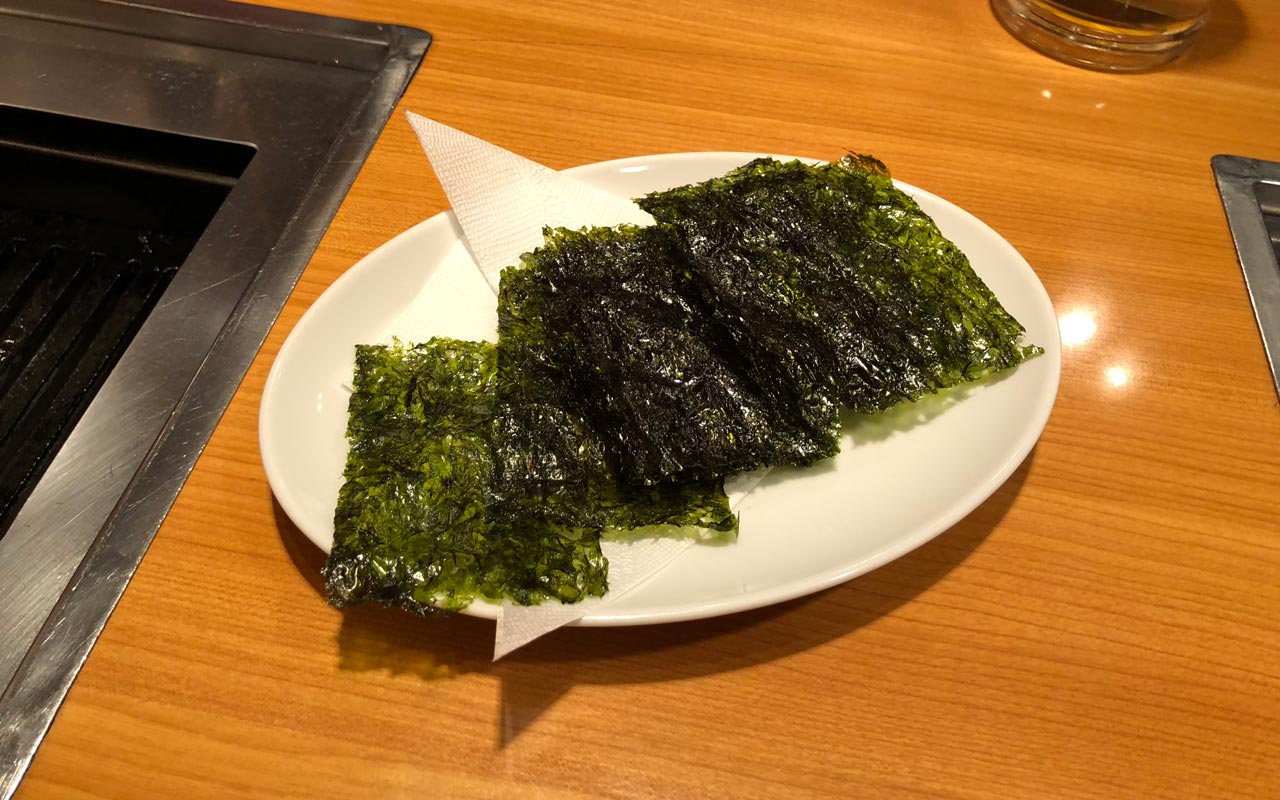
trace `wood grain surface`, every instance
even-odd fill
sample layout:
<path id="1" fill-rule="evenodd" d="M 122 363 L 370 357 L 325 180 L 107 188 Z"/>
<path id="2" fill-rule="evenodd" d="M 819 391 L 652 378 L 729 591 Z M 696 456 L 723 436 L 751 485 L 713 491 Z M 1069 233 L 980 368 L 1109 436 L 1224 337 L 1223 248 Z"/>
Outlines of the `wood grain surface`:
<path id="1" fill-rule="evenodd" d="M 383 609 L 331 610 L 317 591 L 322 558 L 273 503 L 256 448 L 257 403 L 274 354 L 303 311 L 345 270 L 379 244 L 447 205 L 402 116 L 387 127 L 67 699 L 19 792 L 19 797 L 830 798 L 1277 798 L 1280 787 L 1280 411 L 1208 162 L 1218 152 L 1280 161 L 1280 5 L 1263 0 L 1221 0 L 1191 55 L 1163 72 L 1124 76 L 1087 72 L 1046 59 L 1011 39 L 980 0 L 701 0 L 697 2 L 439 0 L 273 0 L 274 5 L 425 27 L 437 38 L 402 104 L 557 168 L 623 156 L 690 150 L 770 151 L 829 159 L 849 148 L 879 155 L 899 178 L 948 198 L 994 226 L 1028 258 L 1052 296 L 1066 335 L 1061 393 L 1040 444 L 1007 484 L 966 519 L 921 549 L 853 582 L 780 606 L 708 621 L 642 628 L 562 630 L 491 664 L 493 623 L 466 618 L 426 621 Z"/>

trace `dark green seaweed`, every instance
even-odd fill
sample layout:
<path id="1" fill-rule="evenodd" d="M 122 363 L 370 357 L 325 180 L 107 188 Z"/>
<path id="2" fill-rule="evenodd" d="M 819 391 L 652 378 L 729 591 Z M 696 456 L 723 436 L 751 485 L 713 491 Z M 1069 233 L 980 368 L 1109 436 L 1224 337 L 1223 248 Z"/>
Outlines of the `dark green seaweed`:
<path id="1" fill-rule="evenodd" d="M 327 597 L 338 608 L 369 601 L 398 606 L 422 615 L 461 609 L 477 597 L 531 604 L 551 599 L 566 603 L 605 593 L 607 564 L 598 546 L 602 535 L 664 527 L 664 532 L 694 535 L 700 530 L 735 536 L 736 524 L 719 481 L 656 490 L 620 488 L 588 451 L 565 454 L 565 481 L 542 487 L 542 493 L 504 497 L 495 490 L 495 466 L 508 441 L 496 434 L 508 428 L 497 413 L 496 347 L 491 343 L 436 339 L 414 346 L 358 346 L 348 425 L 349 452 L 335 517 L 335 541 L 325 569 Z"/>
<path id="2" fill-rule="evenodd" d="M 335 516 L 335 541 L 325 569 L 327 597 L 337 607 L 372 601 L 403 607 L 419 614 L 464 608 L 476 597 L 508 597 L 525 604 L 548 598 L 571 602 L 588 595 L 602 595 L 606 587 L 606 562 L 599 550 L 599 532 L 565 529 L 538 522 L 495 524 L 486 513 L 492 476 L 491 444 L 495 371 L 494 348 L 486 343 L 434 340 L 412 347 L 358 346 L 348 425 L 349 453 Z"/>
<path id="3" fill-rule="evenodd" d="M 881 163 L 870 157 L 853 156 L 818 166 L 760 158 L 713 180 L 648 195 L 637 202 L 677 238 L 697 285 L 746 358 L 770 365 L 788 381 L 860 412 L 872 412 L 1011 367 L 1040 350 L 1019 344 L 1025 329 L 1004 310 L 961 253 L 908 195 L 896 188 Z"/>
<path id="4" fill-rule="evenodd" d="M 529 453 L 570 451 L 582 438 L 594 438 L 604 449 L 604 456 L 625 484 L 646 485 L 713 479 L 766 464 L 805 464 L 836 453 L 836 405 L 792 385 L 768 366 L 762 369 L 747 363 L 699 294 L 691 290 L 684 259 L 665 230 L 630 226 L 616 229 L 547 230 L 545 246 L 523 257 L 522 267 L 503 270 L 499 300 L 499 369 L 504 377 L 499 390 L 537 397 L 538 403 L 510 403 L 512 456 L 506 463 L 527 482 L 557 477 L 560 462 Z M 562 433 L 568 447 L 530 447 L 532 440 L 550 428 Z"/>
<path id="5" fill-rule="evenodd" d="M 627 483 L 650 485 L 713 478 L 768 465 L 804 465 L 836 453 L 838 408 L 870 413 L 1009 368 L 1039 350 L 1019 344 L 1024 332 L 973 271 L 965 257 L 872 158 L 852 157 L 818 167 L 760 159 L 710 181 L 649 195 L 638 202 L 659 221 L 657 227 L 547 231 L 546 244 L 504 272 L 499 304 L 499 363 L 504 386 L 535 385 L 539 403 L 511 405 L 513 472 L 530 485 L 556 477 L 558 445 L 530 447 L 532 439 L 552 429 L 571 451 L 583 437 L 600 442 L 613 471 Z"/>

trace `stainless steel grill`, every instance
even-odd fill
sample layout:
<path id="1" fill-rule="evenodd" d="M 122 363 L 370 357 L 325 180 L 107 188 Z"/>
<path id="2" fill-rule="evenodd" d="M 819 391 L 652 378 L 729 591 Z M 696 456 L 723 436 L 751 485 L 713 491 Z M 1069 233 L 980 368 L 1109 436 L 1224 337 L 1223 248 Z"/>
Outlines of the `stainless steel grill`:
<path id="1" fill-rule="evenodd" d="M 1263 182 L 1259 182 L 1254 185 L 1254 191 L 1273 252 L 1278 262 L 1280 262 L 1280 184 Z"/>
<path id="2" fill-rule="evenodd" d="M 0 208 L 0 365 L 0 535 L 67 430 L 73 424 L 179 266 L 194 241 L 64 215 Z"/>
<path id="3" fill-rule="evenodd" d="M 431 41 L 423 31 L 209 0 L 0 0 L 0 520 L 0 800 L 11 795 L 54 714 L 398 98 Z"/>
<path id="4" fill-rule="evenodd" d="M 19 506 L 196 243 L 255 151 L 249 147 L 0 105 L 0 173 L 7 177 L 0 189 L 0 538 L 4 535 Z"/>
<path id="5" fill-rule="evenodd" d="M 1280 163 L 1227 155 L 1217 155 L 1212 158 L 1212 165 L 1238 256 L 1278 395 L 1280 395 Z"/>

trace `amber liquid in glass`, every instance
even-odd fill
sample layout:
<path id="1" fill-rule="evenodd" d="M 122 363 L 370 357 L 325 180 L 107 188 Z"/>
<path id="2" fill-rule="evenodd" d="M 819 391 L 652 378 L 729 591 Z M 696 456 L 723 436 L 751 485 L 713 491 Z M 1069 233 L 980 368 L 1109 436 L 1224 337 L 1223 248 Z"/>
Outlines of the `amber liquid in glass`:
<path id="1" fill-rule="evenodd" d="M 1035 49 L 1066 62 L 1097 69 L 1116 71 L 1136 71 L 1158 67 L 1176 59 L 1188 49 L 1194 36 L 1208 18 L 1209 0 L 989 0 L 996 16 L 1013 35 Z"/>
<path id="2" fill-rule="evenodd" d="M 1054 7 L 1066 16 L 1077 17 L 1082 22 L 1117 28 L 1121 31 L 1146 34 L 1167 35 L 1176 35 L 1198 25 L 1205 11 L 1205 3 L 1182 0 L 1165 0 L 1161 2 L 1133 2 L 1129 0 L 1041 0 L 1042 5 Z"/>

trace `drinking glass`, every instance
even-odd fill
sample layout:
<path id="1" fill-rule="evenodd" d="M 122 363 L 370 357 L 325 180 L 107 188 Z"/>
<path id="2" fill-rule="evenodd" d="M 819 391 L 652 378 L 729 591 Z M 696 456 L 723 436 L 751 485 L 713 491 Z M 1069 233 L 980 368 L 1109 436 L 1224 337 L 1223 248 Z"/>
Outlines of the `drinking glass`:
<path id="1" fill-rule="evenodd" d="M 1183 54 L 1208 18 L 1210 0 L 989 0 L 995 15 L 1014 36 L 1033 48 L 1062 61 L 1095 69 L 1111 71 L 1141 71 L 1167 64 Z"/>

